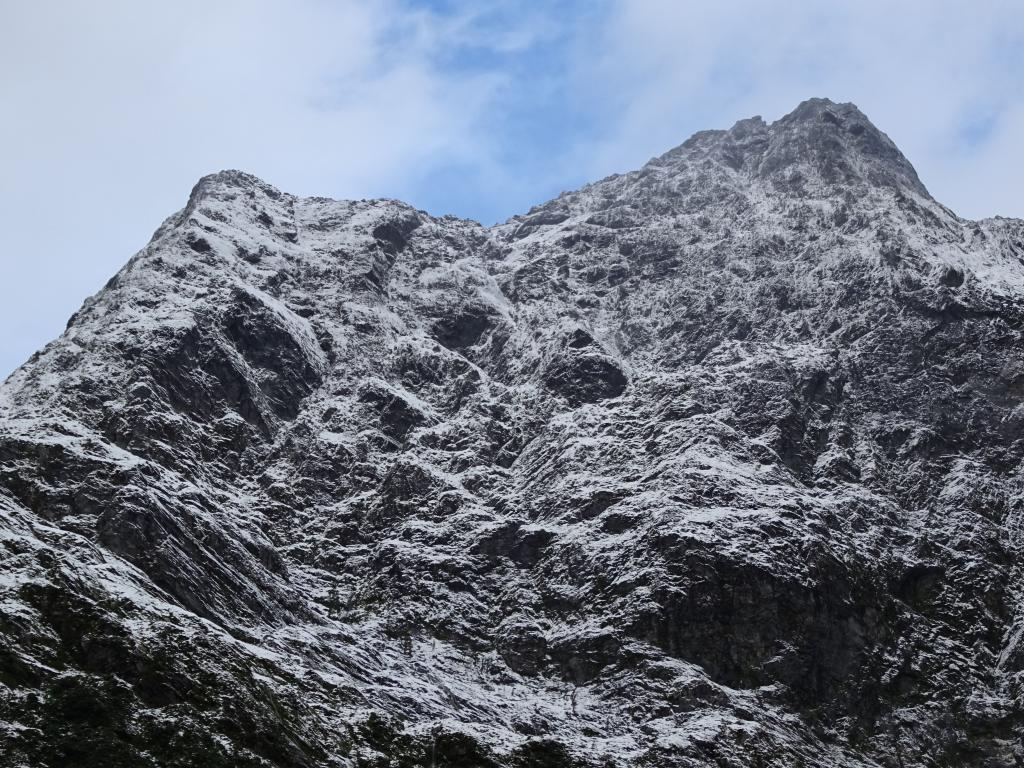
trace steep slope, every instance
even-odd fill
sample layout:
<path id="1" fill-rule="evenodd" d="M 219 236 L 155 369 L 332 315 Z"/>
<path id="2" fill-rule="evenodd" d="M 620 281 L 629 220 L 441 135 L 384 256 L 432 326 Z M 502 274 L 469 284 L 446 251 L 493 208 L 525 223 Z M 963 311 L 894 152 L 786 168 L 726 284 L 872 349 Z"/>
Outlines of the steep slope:
<path id="1" fill-rule="evenodd" d="M 207 176 L 139 254 L 0 390 L 0 717 L 5 723 L 0 752 L 7 765 L 529 765 L 1018 766 L 1021 752 L 1021 474 L 1024 383 L 1024 222 L 1005 219 L 966 222 L 932 199 L 905 158 L 854 106 L 813 99 L 772 125 L 755 118 L 698 135 L 637 171 L 597 182 L 490 229 L 395 202 L 298 199 L 237 171 Z"/>

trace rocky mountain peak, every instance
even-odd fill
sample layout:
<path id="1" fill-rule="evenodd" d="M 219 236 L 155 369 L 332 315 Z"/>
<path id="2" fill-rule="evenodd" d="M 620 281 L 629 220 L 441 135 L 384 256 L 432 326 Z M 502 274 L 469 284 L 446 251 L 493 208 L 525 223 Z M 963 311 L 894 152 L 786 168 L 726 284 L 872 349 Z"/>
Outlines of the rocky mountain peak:
<path id="1" fill-rule="evenodd" d="M 808 164 L 818 172 L 823 181 L 848 187 L 863 184 L 910 190 L 924 196 L 928 195 L 912 165 L 891 140 L 881 131 L 852 103 L 835 103 L 827 99 L 816 98 L 805 101 L 792 112 L 772 124 L 770 148 L 760 163 L 759 171 L 763 174 L 777 173 L 782 168 Z"/>
<path id="2" fill-rule="evenodd" d="M 911 164 L 887 136 L 875 127 L 856 106 L 812 98 L 784 117 L 769 124 L 757 116 L 739 121 L 729 129 L 700 131 L 679 146 L 655 158 L 636 171 L 611 176 L 536 207 L 495 230 L 497 234 L 518 239 L 552 233 L 584 222 L 624 233 L 633 229 L 684 228 L 709 219 L 718 219 L 726 209 L 750 236 L 781 235 L 796 220 L 822 216 L 845 227 L 892 229 L 916 228 L 915 222 L 944 220 L 947 226 L 959 228 L 954 216 L 930 197 Z M 881 221 L 894 215 L 899 221 Z M 820 232 L 836 232 L 831 226 Z"/>
<path id="3" fill-rule="evenodd" d="M 202 178 L 186 203 L 48 346 L 0 386 L 0 762 L 16 765 L 194 765 L 296 768 L 443 765 L 523 768 L 825 766 L 922 768 L 939 764 L 998 768 L 1020 765 L 1024 696 L 1021 555 L 1024 550 L 1024 222 L 1006 219 L 965 222 L 929 198 L 900 151 L 854 107 L 814 98 L 771 125 L 752 117 L 724 130 L 703 132 L 638 170 L 598 181 L 494 227 L 427 214 L 397 200 L 342 201 L 292 196 L 238 170 Z"/>
<path id="4" fill-rule="evenodd" d="M 912 166 L 890 139 L 883 133 L 852 103 L 834 103 L 830 99 L 814 98 L 804 102 L 787 115 L 768 125 L 758 116 L 739 121 L 729 130 L 700 132 L 653 163 L 689 166 L 711 157 L 729 170 L 767 181 L 781 190 L 803 195 L 812 195 L 882 188 L 897 191 L 901 189 L 927 198 L 928 194 Z"/>
<path id="5" fill-rule="evenodd" d="M 255 195 L 257 192 L 272 199 L 276 199 L 282 196 L 281 192 L 253 174 L 233 169 L 227 169 L 205 175 L 198 180 L 191 191 L 185 211 L 193 211 L 201 201 L 208 198 L 225 197 L 232 198 L 240 194 L 246 194 Z"/>

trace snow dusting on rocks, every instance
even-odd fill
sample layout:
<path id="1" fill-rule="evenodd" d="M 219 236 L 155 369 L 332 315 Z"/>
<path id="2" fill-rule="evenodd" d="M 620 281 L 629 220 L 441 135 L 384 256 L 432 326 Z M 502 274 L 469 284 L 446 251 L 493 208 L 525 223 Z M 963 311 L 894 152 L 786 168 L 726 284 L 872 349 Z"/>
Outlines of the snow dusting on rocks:
<path id="1" fill-rule="evenodd" d="M 72 317 L 65 331 L 0 386 L 0 764 L 15 766 L 822 766 L 1014 766 L 1022 764 L 1024 653 L 1020 551 L 1024 538 L 1024 222 L 1001 218 L 967 222 L 931 198 L 904 155 L 856 107 L 813 98 L 779 121 L 743 120 L 727 131 L 705 131 L 634 172 L 597 181 L 492 228 L 393 202 L 295 198 L 237 170 L 207 176 L 137 255 Z"/>

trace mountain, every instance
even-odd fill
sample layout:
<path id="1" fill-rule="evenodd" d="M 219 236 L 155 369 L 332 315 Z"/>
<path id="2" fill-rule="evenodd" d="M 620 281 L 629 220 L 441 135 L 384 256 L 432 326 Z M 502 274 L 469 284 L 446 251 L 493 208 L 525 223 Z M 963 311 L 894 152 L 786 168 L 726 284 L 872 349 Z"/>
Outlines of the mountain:
<path id="1" fill-rule="evenodd" d="M 208 175 L 138 254 L 71 318 L 65 331 L 0 387 L 0 763 L 13 766 L 888 766 L 1021 766 L 1024 656 L 1020 552 L 1024 539 L 1024 222 L 1002 218 L 967 222 L 932 198 L 905 157 L 855 106 L 814 98 L 771 125 L 752 117 L 725 131 L 704 131 L 635 172 L 606 178 L 491 228 L 390 200 L 338 201 L 290 196 L 241 171 Z"/>

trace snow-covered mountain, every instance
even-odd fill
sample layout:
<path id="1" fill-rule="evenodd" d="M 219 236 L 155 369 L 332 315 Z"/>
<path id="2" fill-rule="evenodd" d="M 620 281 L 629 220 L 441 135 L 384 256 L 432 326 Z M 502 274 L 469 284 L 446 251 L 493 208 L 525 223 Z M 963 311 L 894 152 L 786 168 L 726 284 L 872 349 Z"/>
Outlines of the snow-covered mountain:
<path id="1" fill-rule="evenodd" d="M 965 221 L 931 198 L 900 150 L 855 107 L 814 98 L 777 122 L 745 119 L 727 131 L 704 131 L 637 171 L 585 186 L 491 229 L 452 217 L 435 218 L 395 200 L 349 201 L 294 197 L 236 170 L 207 176 L 137 255 L 69 321 L 68 328 L 0 387 L 0 764 L 15 766 L 1021 766 L 1024 657 L 1020 549 L 1024 541 L 1024 221 Z"/>

